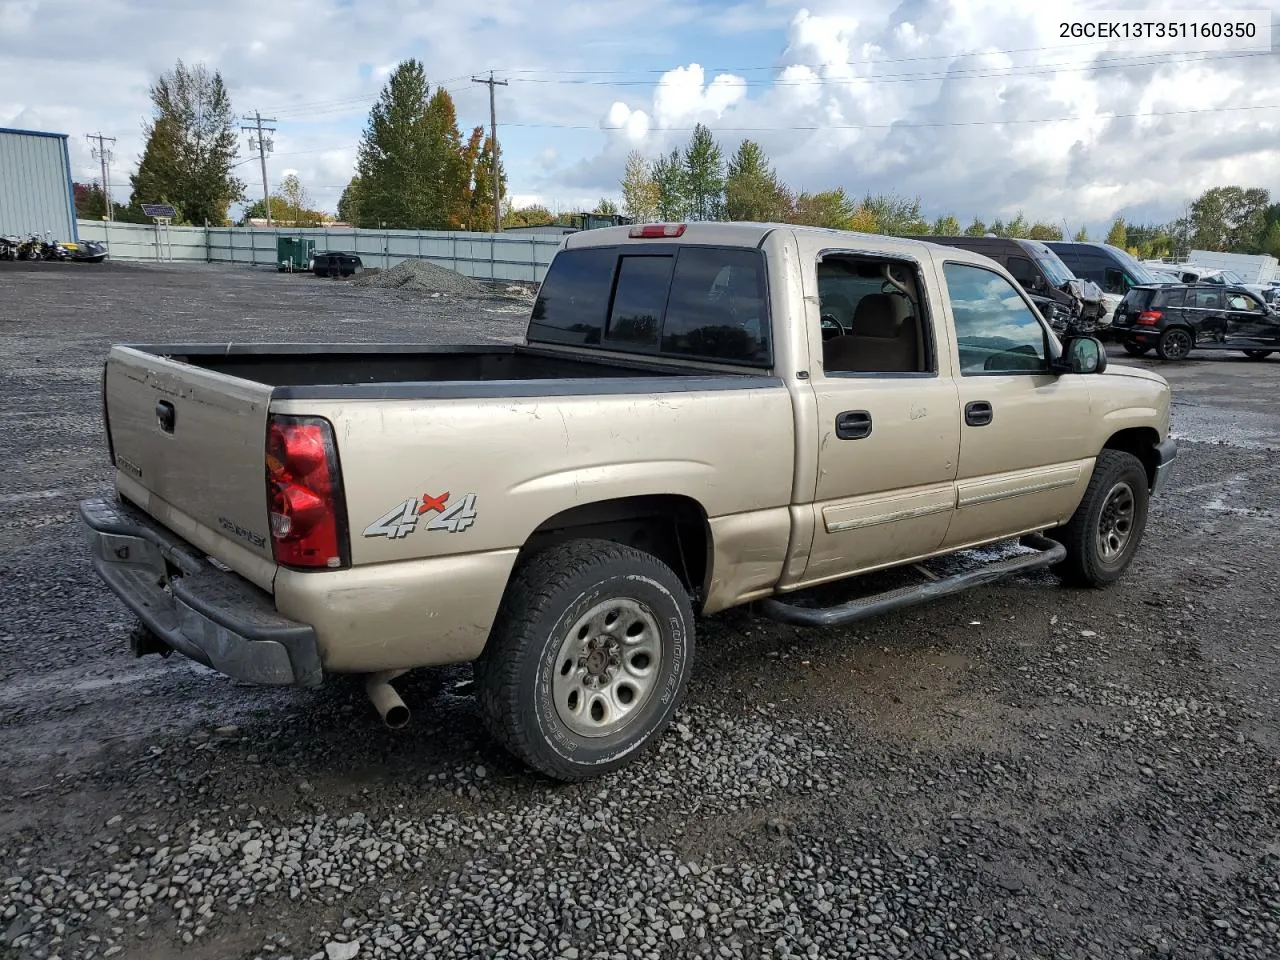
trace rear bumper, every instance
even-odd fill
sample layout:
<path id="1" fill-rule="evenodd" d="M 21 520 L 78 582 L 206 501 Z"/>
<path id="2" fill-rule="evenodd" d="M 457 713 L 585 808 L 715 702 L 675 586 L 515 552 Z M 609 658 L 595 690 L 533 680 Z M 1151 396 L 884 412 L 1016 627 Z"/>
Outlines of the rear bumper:
<path id="1" fill-rule="evenodd" d="M 1166 486 L 1171 467 L 1177 456 L 1177 446 L 1175 440 L 1167 439 L 1156 446 L 1156 466 L 1150 492 L 1153 496 L 1163 491 Z"/>
<path id="2" fill-rule="evenodd" d="M 279 615 L 270 596 L 233 573 L 217 569 L 189 545 L 138 510 L 121 501 L 99 499 L 80 502 L 80 514 L 87 527 L 91 559 L 96 573 L 145 625 L 172 648 L 190 658 L 235 679 L 257 684 L 314 687 L 323 681 L 323 672 L 316 635 L 311 626 Z"/>

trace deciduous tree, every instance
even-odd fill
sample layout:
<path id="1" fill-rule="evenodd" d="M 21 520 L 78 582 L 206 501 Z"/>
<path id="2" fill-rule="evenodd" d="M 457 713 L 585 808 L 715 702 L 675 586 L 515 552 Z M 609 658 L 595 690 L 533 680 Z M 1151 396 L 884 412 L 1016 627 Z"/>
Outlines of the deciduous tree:
<path id="1" fill-rule="evenodd" d="M 633 150 L 628 155 L 623 179 L 620 184 L 623 196 L 625 214 L 636 223 L 644 223 L 651 222 L 658 218 L 661 199 L 661 191 L 654 177 L 649 161 L 638 151 Z"/>
<path id="2" fill-rule="evenodd" d="M 131 176 L 132 205 L 140 215 L 142 203 L 171 203 L 175 208 L 175 223 L 225 224 L 230 204 L 244 198 L 244 183 L 231 173 L 238 148 L 231 99 L 219 72 L 211 72 L 201 63 L 190 68 L 179 59 L 171 72 L 162 75 L 150 90 L 154 116 L 143 125 L 147 143 L 137 171 Z"/>

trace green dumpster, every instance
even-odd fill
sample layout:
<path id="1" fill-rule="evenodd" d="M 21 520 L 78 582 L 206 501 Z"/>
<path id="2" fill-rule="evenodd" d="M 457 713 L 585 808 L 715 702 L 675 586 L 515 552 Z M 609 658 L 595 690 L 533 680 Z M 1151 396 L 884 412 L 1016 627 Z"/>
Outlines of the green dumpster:
<path id="1" fill-rule="evenodd" d="M 313 239 L 297 237 L 277 237 L 277 268 L 279 272 L 308 271 L 310 267 L 310 260 L 315 248 L 315 243 Z"/>

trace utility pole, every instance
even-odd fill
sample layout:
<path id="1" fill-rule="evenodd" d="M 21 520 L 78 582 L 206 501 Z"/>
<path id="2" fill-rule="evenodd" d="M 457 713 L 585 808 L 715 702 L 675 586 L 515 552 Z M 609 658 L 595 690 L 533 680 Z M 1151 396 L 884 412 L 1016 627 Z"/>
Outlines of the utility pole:
<path id="1" fill-rule="evenodd" d="M 496 128 L 496 114 L 495 89 L 497 85 L 508 86 L 508 80 L 498 81 L 494 79 L 493 71 L 491 70 L 488 79 L 472 77 L 473 82 L 486 84 L 489 88 L 491 120 L 491 140 L 493 148 L 492 170 L 494 197 L 494 232 L 501 232 L 501 187 L 499 173 L 499 149 Z"/>
<path id="2" fill-rule="evenodd" d="M 95 134 L 87 134 L 85 139 L 97 141 L 97 145 L 92 152 L 94 158 L 99 160 L 101 165 L 102 186 L 105 202 L 106 216 L 108 220 L 113 220 L 113 208 L 111 199 L 109 179 L 109 164 L 113 157 L 113 152 L 105 146 L 106 142 L 115 143 L 117 138 L 104 136 L 99 132 Z"/>
<path id="3" fill-rule="evenodd" d="M 253 118 L 245 118 L 255 120 L 253 125 L 242 125 L 242 131 L 256 131 L 256 137 L 250 137 L 250 148 L 258 150 L 260 159 L 264 197 L 264 205 L 268 225 L 272 225 L 268 181 L 265 160 L 266 155 L 272 150 L 272 140 L 264 134 L 276 132 L 274 127 L 264 127 L 264 123 L 271 123 L 278 122 L 273 118 L 262 118 L 259 111 L 255 111 Z"/>

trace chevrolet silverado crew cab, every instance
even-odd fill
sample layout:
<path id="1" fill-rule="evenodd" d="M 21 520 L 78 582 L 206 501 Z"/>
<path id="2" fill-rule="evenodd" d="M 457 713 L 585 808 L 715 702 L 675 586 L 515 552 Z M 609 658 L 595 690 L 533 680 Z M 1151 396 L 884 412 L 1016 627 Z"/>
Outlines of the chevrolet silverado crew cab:
<path id="1" fill-rule="evenodd" d="M 1142 539 L 1149 504 L 1176 452 L 1169 435 L 1170 388 L 1156 373 L 1112 365 L 1095 338 L 1058 339 L 1008 272 L 978 253 L 911 240 L 782 225 L 694 223 L 607 228 L 568 235 L 548 268 L 521 343 L 497 346 L 186 344 L 113 346 L 103 366 L 104 418 L 117 495 L 81 504 L 96 571 L 141 621 L 131 640 L 134 654 L 178 652 L 241 681 L 314 687 L 333 674 L 359 674 L 385 723 L 399 727 L 409 713 L 390 681 L 415 667 L 473 662 L 479 710 L 494 737 L 531 767 L 556 779 L 577 780 L 621 767 L 663 732 L 687 688 L 698 617 L 746 604 L 792 625 L 839 625 L 1019 572 L 1050 567 L 1071 583 L 1104 587 L 1123 575 Z M 908 582 L 823 605 L 815 596 L 896 576 Z M 853 305 L 846 320 L 823 324 L 833 300 Z M 1005 541 L 1001 552 L 968 549 Z"/>

